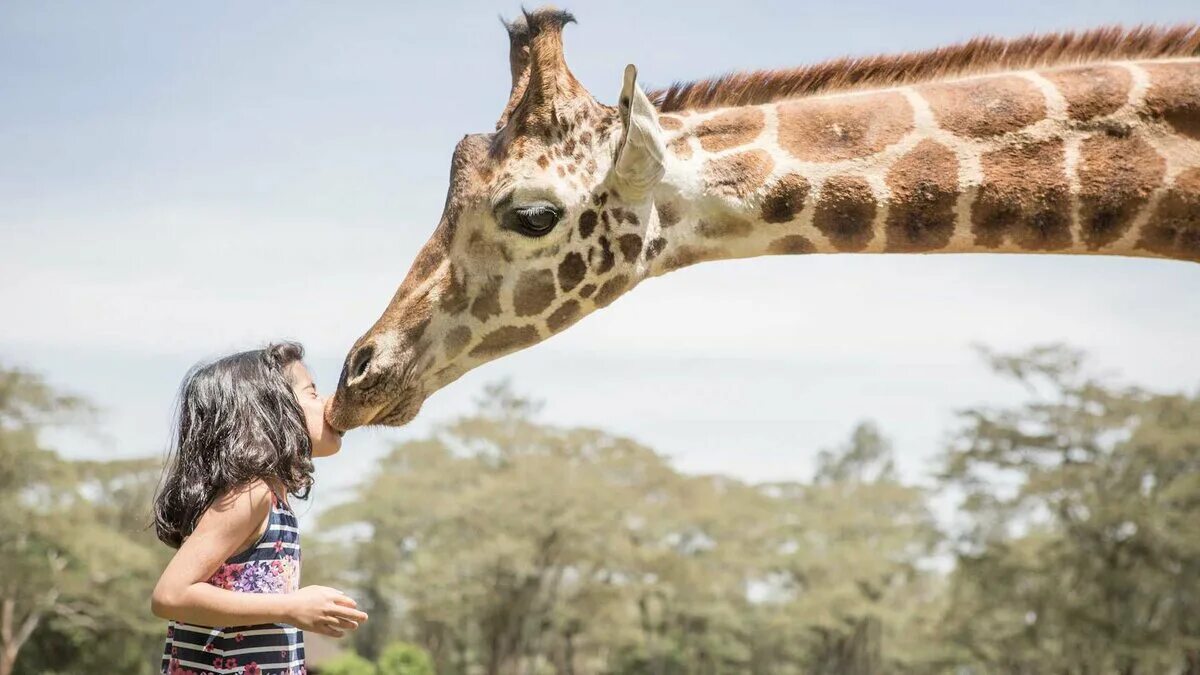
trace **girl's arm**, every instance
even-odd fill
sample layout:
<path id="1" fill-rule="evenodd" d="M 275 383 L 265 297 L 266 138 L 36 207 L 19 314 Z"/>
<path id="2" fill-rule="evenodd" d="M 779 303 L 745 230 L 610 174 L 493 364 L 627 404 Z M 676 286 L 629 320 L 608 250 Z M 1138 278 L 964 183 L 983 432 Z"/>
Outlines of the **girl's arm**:
<path id="1" fill-rule="evenodd" d="M 293 593 L 277 594 L 236 592 L 214 586 L 206 582 L 224 561 L 257 537 L 268 517 L 272 502 L 270 488 L 260 480 L 250 485 L 234 489 L 221 497 L 203 514 L 194 531 L 184 542 L 161 575 L 152 595 L 152 612 L 161 618 L 207 626 L 225 626 L 267 623 L 283 623 L 334 637 L 340 637 L 366 619 L 367 615 L 356 610 L 354 601 L 336 590 L 318 586 L 310 586 Z"/>

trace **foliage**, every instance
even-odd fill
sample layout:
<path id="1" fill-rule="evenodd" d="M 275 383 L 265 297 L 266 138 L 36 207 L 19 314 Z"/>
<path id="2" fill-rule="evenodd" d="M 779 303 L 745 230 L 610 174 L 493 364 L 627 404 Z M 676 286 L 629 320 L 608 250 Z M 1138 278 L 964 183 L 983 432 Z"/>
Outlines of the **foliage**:
<path id="1" fill-rule="evenodd" d="M 377 675 L 378 671 L 373 663 L 362 657 L 352 652 L 345 652 L 322 664 L 320 671 L 322 675 Z"/>
<path id="2" fill-rule="evenodd" d="M 132 460 L 68 462 L 40 443 L 41 431 L 49 426 L 78 422 L 90 410 L 82 400 L 59 394 L 34 374 L 0 367 L 0 569 L 5 570 L 0 580 L 0 673 L 154 672 L 157 650 L 161 648 L 161 628 L 149 613 L 147 598 L 164 555 L 148 530 L 150 501 L 161 469 L 155 460 Z"/>
<path id="3" fill-rule="evenodd" d="M 433 664 L 427 652 L 419 647 L 405 642 L 395 642 L 384 649 L 378 660 L 378 675 L 435 675 Z"/>

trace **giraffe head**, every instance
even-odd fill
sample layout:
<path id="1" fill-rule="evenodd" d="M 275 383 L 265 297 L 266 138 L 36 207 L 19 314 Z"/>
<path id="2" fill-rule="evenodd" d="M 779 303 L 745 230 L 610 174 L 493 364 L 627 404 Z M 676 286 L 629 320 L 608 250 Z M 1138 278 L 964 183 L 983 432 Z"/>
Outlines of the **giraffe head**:
<path id="1" fill-rule="evenodd" d="M 618 107 L 600 105 L 566 68 L 561 33 L 571 14 L 546 7 L 507 25 L 510 41 L 511 92 L 494 133 L 466 135 L 455 149 L 451 164 L 450 183 L 442 218 L 380 318 L 351 348 L 326 416 L 334 427 L 343 430 L 367 424 L 402 425 L 413 419 L 426 397 L 482 363 L 547 339 L 595 309 L 607 305 L 646 276 L 645 252 L 656 244 L 646 236 L 653 208 L 651 194 L 663 175 L 663 135 L 652 104 L 636 83 L 636 69 L 626 66 Z"/>

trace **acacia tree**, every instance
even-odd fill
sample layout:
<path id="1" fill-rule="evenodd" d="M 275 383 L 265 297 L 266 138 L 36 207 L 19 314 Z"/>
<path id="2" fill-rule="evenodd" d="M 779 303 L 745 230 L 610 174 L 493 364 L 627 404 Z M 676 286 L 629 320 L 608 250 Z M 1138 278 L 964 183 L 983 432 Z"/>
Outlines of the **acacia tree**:
<path id="1" fill-rule="evenodd" d="M 146 601 L 162 556 L 148 531 L 150 498 L 160 469 L 157 461 L 67 462 L 41 443 L 41 432 L 49 426 L 79 422 L 90 410 L 85 401 L 56 392 L 36 375 L 17 369 L 0 368 L 0 571 L 0 674 L 72 672 L 153 672 L 153 643 L 161 638 L 157 624 L 149 614 Z"/>
<path id="2" fill-rule="evenodd" d="M 943 480 L 963 497 L 963 509 L 972 519 L 956 537 L 957 561 L 947 619 L 947 638 L 961 650 L 961 659 L 993 673 L 1200 673 L 1200 435 L 1200 397 L 1156 394 L 1135 388 L 1114 386 L 1088 374 L 1082 354 L 1056 345 L 1013 355 L 984 354 L 995 371 L 1020 383 L 1029 391 L 1029 401 L 1015 407 L 968 409 L 962 413 L 963 429 L 944 457 Z"/>

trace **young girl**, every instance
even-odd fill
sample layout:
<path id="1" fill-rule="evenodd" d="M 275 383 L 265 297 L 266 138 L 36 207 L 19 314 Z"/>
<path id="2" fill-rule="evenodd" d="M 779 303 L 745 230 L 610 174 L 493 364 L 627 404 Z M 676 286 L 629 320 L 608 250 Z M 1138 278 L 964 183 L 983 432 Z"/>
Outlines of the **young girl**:
<path id="1" fill-rule="evenodd" d="M 305 673 L 303 630 L 339 638 L 368 618 L 352 599 L 333 589 L 317 586 L 299 588 L 300 550 L 297 523 L 287 497 L 306 498 L 312 482 L 312 458 L 332 455 L 340 450 L 341 436 L 324 422 L 324 403 L 302 361 L 303 348 L 295 343 L 278 343 L 263 349 L 239 353 L 192 370 L 181 389 L 174 454 L 155 502 L 157 535 L 165 543 L 178 549 L 153 591 L 152 611 L 169 622 L 161 672 L 175 674 L 295 675 Z"/>

